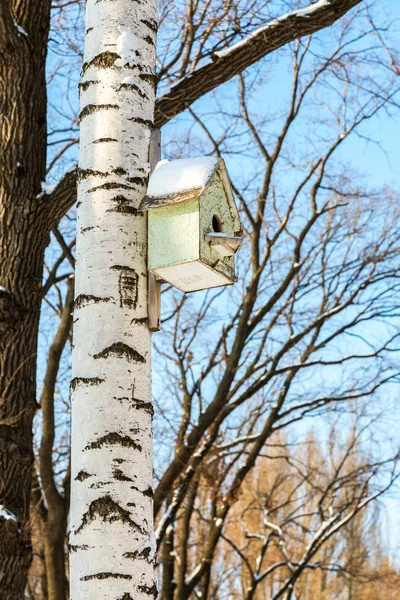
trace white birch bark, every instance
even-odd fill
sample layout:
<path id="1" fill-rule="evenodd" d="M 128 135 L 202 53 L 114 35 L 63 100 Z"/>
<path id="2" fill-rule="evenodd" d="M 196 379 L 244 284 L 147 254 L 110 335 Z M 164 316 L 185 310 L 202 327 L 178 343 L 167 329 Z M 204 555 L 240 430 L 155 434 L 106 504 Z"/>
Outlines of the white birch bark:
<path id="1" fill-rule="evenodd" d="M 81 84 L 81 139 L 78 184 L 78 220 L 72 380 L 72 491 L 70 533 L 71 561 L 71 600 L 147 600 L 155 597 L 152 485 L 151 422 L 151 335 L 147 327 L 146 218 L 136 210 L 145 193 L 149 171 L 149 143 L 154 113 L 156 14 L 155 0 L 88 0 L 84 65 Z"/>

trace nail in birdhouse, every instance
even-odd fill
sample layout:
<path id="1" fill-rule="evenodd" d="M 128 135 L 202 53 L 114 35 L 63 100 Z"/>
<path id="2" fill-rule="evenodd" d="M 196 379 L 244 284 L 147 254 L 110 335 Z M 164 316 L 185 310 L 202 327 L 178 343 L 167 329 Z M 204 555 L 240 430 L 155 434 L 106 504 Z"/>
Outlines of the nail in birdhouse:
<path id="1" fill-rule="evenodd" d="M 236 280 L 234 255 L 241 243 L 241 225 L 223 159 L 204 157 L 160 162 L 150 178 L 147 196 L 141 201 L 140 210 L 148 210 L 148 268 L 159 279 L 166 281 L 184 292 L 188 292 L 233 284 Z"/>

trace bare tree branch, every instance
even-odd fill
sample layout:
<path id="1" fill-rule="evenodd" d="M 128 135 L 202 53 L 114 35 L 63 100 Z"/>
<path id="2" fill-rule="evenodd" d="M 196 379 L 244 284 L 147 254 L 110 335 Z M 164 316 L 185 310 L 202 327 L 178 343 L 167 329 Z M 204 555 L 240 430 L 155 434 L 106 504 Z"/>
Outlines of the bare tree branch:
<path id="1" fill-rule="evenodd" d="M 233 46 L 222 51 L 214 53 L 210 62 L 190 73 L 172 86 L 170 90 L 161 96 L 156 103 L 155 122 L 156 127 L 161 127 L 174 117 L 181 113 L 202 96 L 219 86 L 269 54 L 292 41 L 311 34 L 331 25 L 358 4 L 362 0 L 320 0 L 307 8 L 294 11 L 273 20 Z"/>

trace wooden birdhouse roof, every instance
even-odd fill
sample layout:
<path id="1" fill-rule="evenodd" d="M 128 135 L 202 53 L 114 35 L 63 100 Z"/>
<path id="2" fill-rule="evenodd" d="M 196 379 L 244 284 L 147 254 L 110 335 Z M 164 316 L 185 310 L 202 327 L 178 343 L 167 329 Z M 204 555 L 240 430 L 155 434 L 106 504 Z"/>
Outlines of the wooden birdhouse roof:
<path id="1" fill-rule="evenodd" d="M 239 234 L 241 230 L 239 215 L 233 196 L 223 158 L 207 157 L 197 157 L 199 158 L 181 159 L 170 161 L 160 161 L 150 177 L 147 194 L 139 206 L 139 210 L 145 211 L 163 206 L 184 202 L 188 200 L 201 197 L 217 172 L 223 184 L 234 222 L 235 233 Z"/>

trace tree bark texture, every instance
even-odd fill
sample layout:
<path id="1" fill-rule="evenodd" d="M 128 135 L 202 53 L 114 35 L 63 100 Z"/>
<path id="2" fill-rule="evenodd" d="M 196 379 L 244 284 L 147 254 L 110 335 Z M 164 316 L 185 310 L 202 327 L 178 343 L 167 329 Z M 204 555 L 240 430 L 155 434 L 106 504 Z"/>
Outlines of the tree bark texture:
<path id="1" fill-rule="evenodd" d="M 71 279 L 68 286 L 68 290 L 58 329 L 53 343 L 49 351 L 46 374 L 43 384 L 43 390 L 41 396 L 41 406 L 43 414 L 42 425 L 42 437 L 39 452 L 40 473 L 43 497 L 40 503 L 40 515 L 42 516 L 44 532 L 45 558 L 47 581 L 48 600 L 65 600 L 68 593 L 68 587 L 65 570 L 66 565 L 65 554 L 65 540 L 69 502 L 69 470 L 63 482 L 64 496 L 59 491 L 56 484 L 53 466 L 53 449 L 55 437 L 55 422 L 54 399 L 56 391 L 56 383 L 61 357 L 70 333 L 72 322 L 73 288 L 73 280 Z"/>
<path id="2" fill-rule="evenodd" d="M 66 577 L 65 550 L 65 539 L 66 521 L 61 514 L 60 519 L 56 522 L 53 531 L 48 526 L 44 540 L 45 550 L 45 559 L 47 582 L 47 591 L 49 600 L 63 600 L 68 597 L 68 585 Z"/>
<path id="3" fill-rule="evenodd" d="M 32 1 L 10 2 L 0 1 L 0 256 L 0 516 L 0 538 L 0 587 L 2 600 L 23 599 L 27 573 L 31 558 L 29 506 L 33 459 L 32 440 L 32 421 L 36 408 L 36 350 L 40 311 L 42 274 L 44 251 L 49 239 L 49 230 L 40 193 L 46 170 L 46 91 L 45 64 L 50 11 L 50 4 L 45 1 L 38 3 Z"/>
<path id="4" fill-rule="evenodd" d="M 72 379 L 72 489 L 70 545 L 71 549 L 71 599 L 76 600 L 146 600 L 157 597 L 154 575 L 154 554 L 151 432 L 152 420 L 151 389 L 151 336 L 147 324 L 147 233 L 145 216 L 138 212 L 139 203 L 145 194 L 149 170 L 149 143 L 153 124 L 155 89 L 156 6 L 154 1 L 141 3 L 124 0 L 88 0 L 85 51 L 81 85 L 81 140 L 78 176 L 78 219 Z"/>

